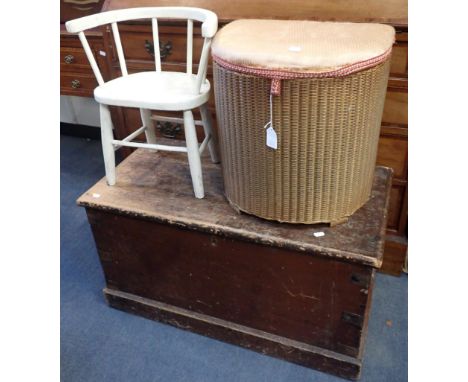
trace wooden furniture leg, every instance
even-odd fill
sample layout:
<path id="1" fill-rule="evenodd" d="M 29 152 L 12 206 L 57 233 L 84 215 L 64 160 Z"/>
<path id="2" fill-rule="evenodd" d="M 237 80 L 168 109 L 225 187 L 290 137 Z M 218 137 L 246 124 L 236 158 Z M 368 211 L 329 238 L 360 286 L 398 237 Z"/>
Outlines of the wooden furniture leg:
<path id="1" fill-rule="evenodd" d="M 140 108 L 140 114 L 143 126 L 145 126 L 145 134 L 147 142 L 148 143 L 152 144 L 156 144 L 156 136 L 154 123 L 152 119 L 151 118 L 151 111 L 148 109 Z"/>
<path id="2" fill-rule="evenodd" d="M 101 138 L 105 168 L 106 177 L 108 185 L 110 186 L 114 185 L 116 181 L 115 168 L 115 154 L 114 147 L 112 143 L 113 137 L 113 126 L 111 117 L 109 109 L 107 105 L 101 104 L 100 105 Z"/>
<path id="3" fill-rule="evenodd" d="M 199 151 L 199 147 L 196 133 L 194 120 L 192 110 L 187 110 L 189 111 L 184 111 L 184 127 L 187 149 L 188 159 L 195 197 L 198 198 L 204 198 L 204 190 L 202 174 L 200 154 Z"/>

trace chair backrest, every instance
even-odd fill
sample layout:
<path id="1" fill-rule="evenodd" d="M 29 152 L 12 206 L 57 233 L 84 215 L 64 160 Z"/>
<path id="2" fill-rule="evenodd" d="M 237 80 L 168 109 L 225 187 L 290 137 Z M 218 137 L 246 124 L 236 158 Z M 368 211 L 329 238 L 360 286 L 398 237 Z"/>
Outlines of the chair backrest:
<path id="1" fill-rule="evenodd" d="M 65 24 L 68 32 L 73 33 L 78 33 L 78 35 L 97 80 L 100 85 L 105 84 L 103 78 L 84 33 L 85 30 L 108 24 L 111 24 L 113 34 L 122 75 L 124 76 L 128 75 L 125 59 L 117 24 L 119 22 L 132 20 L 151 19 L 153 35 L 155 63 L 156 71 L 161 71 L 161 63 L 159 47 L 158 18 L 167 19 L 172 19 L 187 20 L 187 73 L 192 75 L 193 45 L 193 20 L 198 21 L 202 23 L 201 32 L 204 42 L 198 68 L 196 86 L 196 91 L 200 91 L 202 85 L 206 78 L 209 53 L 212 38 L 216 34 L 218 23 L 216 14 L 208 10 L 199 8 L 185 7 L 141 7 L 104 12 L 69 21 Z"/>

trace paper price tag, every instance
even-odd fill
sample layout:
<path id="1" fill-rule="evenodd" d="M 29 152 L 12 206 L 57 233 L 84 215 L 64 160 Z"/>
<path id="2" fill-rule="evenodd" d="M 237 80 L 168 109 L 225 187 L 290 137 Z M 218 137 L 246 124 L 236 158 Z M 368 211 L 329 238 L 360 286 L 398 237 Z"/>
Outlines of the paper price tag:
<path id="1" fill-rule="evenodd" d="M 293 46 L 289 46 L 288 50 L 292 52 L 300 52 L 302 50 L 301 46 L 295 46 L 291 45 Z"/>
<path id="2" fill-rule="evenodd" d="M 271 126 L 266 129 L 266 145 L 271 148 L 276 149 L 277 149 L 277 135 L 274 129 Z"/>

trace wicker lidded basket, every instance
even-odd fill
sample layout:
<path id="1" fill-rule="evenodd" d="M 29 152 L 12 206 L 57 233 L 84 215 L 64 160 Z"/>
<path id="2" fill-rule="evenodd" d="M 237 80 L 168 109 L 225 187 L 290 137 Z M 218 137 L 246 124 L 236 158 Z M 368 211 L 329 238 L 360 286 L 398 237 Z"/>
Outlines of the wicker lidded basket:
<path id="1" fill-rule="evenodd" d="M 325 22 L 265 20 L 237 20 L 220 29 L 213 42 L 214 81 L 221 154 L 226 196 L 234 208 L 266 219 L 295 223 L 336 223 L 344 221 L 368 200 L 371 191 L 382 115 L 389 72 L 391 48 L 394 41 L 394 29 L 387 25 Z"/>

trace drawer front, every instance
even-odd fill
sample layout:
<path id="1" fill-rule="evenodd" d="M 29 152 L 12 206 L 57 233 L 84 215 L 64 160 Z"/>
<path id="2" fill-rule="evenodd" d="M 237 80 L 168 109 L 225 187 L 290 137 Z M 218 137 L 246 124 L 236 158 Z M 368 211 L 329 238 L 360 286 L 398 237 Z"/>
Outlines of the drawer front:
<path id="1" fill-rule="evenodd" d="M 144 62 L 148 63 L 154 70 L 154 45 L 151 27 L 142 25 L 140 26 L 131 26 L 123 24 L 120 28 L 121 39 L 128 67 L 133 67 L 138 68 Z M 176 63 L 185 65 L 186 61 L 187 37 L 185 27 L 167 26 L 159 26 L 160 53 L 162 63 Z M 200 57 L 203 44 L 203 40 L 200 35 L 199 28 L 194 27 L 193 50 L 193 63 L 198 63 Z M 111 38 L 112 44 L 114 44 L 113 38 Z M 116 56 L 113 60 L 116 61 Z"/>
<path id="2" fill-rule="evenodd" d="M 394 177 L 398 179 L 407 179 L 407 159 L 408 143 L 406 137 L 385 136 L 385 129 L 383 126 L 381 136 L 379 140 L 377 160 L 377 165 L 386 166 L 392 168 L 394 171 Z"/>
<path id="3" fill-rule="evenodd" d="M 79 47 L 61 47 L 60 52 L 60 56 L 61 72 L 81 72 L 92 73 L 92 70 L 83 48 Z"/>
<path id="4" fill-rule="evenodd" d="M 105 0 L 95 0 L 91 1 L 81 0 L 60 0 L 60 22 L 63 23 L 70 20 L 89 15 L 101 12 Z"/>
<path id="5" fill-rule="evenodd" d="M 60 65 L 61 73 L 60 90 L 62 95 L 70 95 L 88 97 L 93 97 L 93 91 L 98 85 L 95 77 L 81 43 L 76 35 L 71 35 L 65 32 L 61 32 L 60 47 Z M 109 76 L 106 53 L 104 51 L 104 43 L 102 33 L 94 32 L 86 35 L 99 68 L 104 80 L 109 79 Z"/>
<path id="6" fill-rule="evenodd" d="M 408 126 L 408 93 L 401 91 L 393 91 L 392 89 L 388 89 L 386 96 L 385 103 L 382 119 L 382 123 L 386 123 L 401 126 Z"/>
<path id="7" fill-rule="evenodd" d="M 61 73 L 60 82 L 61 94 L 68 95 L 84 96 L 89 97 L 93 97 L 93 93 L 94 89 L 98 86 L 97 82 L 93 74 L 73 73 L 68 73 L 65 72 Z"/>
<path id="8" fill-rule="evenodd" d="M 408 32 L 396 32 L 396 40 L 392 52 L 391 67 L 390 71 L 392 76 L 400 76 L 407 79 L 408 69 Z"/>
<path id="9" fill-rule="evenodd" d="M 398 44 L 393 46 L 392 52 L 391 63 L 390 74 L 396 76 L 402 76 L 406 77 L 408 73 L 408 45 Z"/>
<path id="10" fill-rule="evenodd" d="M 407 186 L 404 184 L 393 184 L 391 191 L 387 222 L 387 228 L 388 232 L 393 233 L 402 234 L 401 229 L 401 219 L 406 218 L 402 215 L 407 213 L 404 207 L 406 195 L 406 190 Z"/>
<path id="11" fill-rule="evenodd" d="M 390 199 L 387 226 L 387 231 L 392 234 L 403 235 L 405 230 L 407 211 L 406 195 L 407 183 L 407 156 L 408 152 L 407 129 L 405 128 L 384 125 L 381 129 L 381 135 L 379 140 L 377 160 L 377 165 L 381 165 L 391 167 L 394 171 L 394 176 Z"/>

